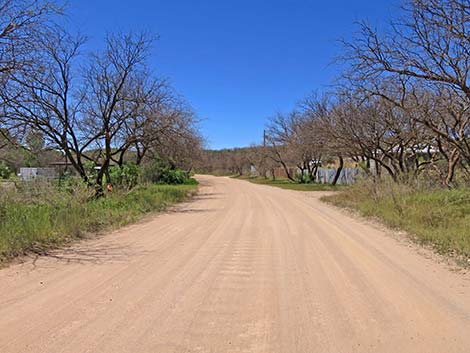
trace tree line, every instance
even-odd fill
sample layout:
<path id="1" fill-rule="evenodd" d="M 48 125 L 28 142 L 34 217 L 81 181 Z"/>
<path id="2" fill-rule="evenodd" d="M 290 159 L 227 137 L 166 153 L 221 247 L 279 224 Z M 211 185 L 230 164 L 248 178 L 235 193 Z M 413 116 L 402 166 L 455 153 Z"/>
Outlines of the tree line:
<path id="1" fill-rule="evenodd" d="M 292 180 L 314 182 L 317 169 L 321 161 L 336 159 L 336 167 L 340 172 L 345 159 L 353 161 L 367 173 L 377 177 L 387 175 L 396 181 L 423 176 L 447 187 L 470 183 L 470 3 L 465 0 L 406 0 L 402 5 L 399 13 L 385 28 L 377 29 L 366 21 L 357 23 L 357 31 L 351 40 L 342 40 L 343 50 L 338 61 L 344 68 L 333 89 L 323 94 L 313 94 L 301 100 L 291 112 L 271 117 L 266 127 L 265 143 L 247 150 L 244 160 L 259 169 L 262 175 L 274 165 L 285 170 L 287 177 Z M 232 152 L 233 165 L 241 164 L 240 150 Z M 301 180 L 294 175 L 291 167 L 300 172 Z M 252 150 L 257 150 L 258 158 L 253 158 Z"/>
<path id="2" fill-rule="evenodd" d="M 86 52 L 86 36 L 69 30 L 61 24 L 66 9 L 54 2 L 38 0 L 0 0 L 0 149 L 15 146 L 21 149 L 29 149 L 31 136 L 38 136 L 41 142 L 41 150 L 58 151 L 84 182 L 96 188 L 98 194 L 103 192 L 103 181 L 111 182 L 110 165 L 121 166 L 128 162 L 140 165 L 156 158 L 165 161 L 169 166 L 190 169 L 192 165 L 192 157 L 202 147 L 203 141 L 197 125 L 198 121 L 195 113 L 188 103 L 173 89 L 167 79 L 154 74 L 150 69 L 151 49 L 157 37 L 149 32 L 113 32 L 107 34 L 100 50 Z M 97 167 L 97 172 L 90 175 L 86 167 L 91 163 Z"/>

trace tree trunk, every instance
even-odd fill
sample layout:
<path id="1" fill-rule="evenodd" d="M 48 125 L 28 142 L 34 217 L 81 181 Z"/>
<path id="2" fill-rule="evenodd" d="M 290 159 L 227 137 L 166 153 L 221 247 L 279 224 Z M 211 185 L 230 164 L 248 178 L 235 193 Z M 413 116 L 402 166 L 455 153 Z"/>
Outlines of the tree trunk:
<path id="1" fill-rule="evenodd" d="M 296 181 L 295 178 L 292 177 L 286 164 L 282 161 L 280 161 L 282 166 L 285 171 L 286 175 L 288 179 L 294 182 Z"/>
<path id="2" fill-rule="evenodd" d="M 339 160 L 339 165 L 336 171 L 336 173 L 332 182 L 332 184 L 333 186 L 337 184 L 338 181 L 344 166 L 344 160 L 341 154 L 338 156 Z"/>
<path id="3" fill-rule="evenodd" d="M 452 183 L 455 173 L 455 169 L 460 158 L 460 154 L 456 148 L 451 154 L 450 158 L 448 160 L 448 165 L 446 179 L 445 177 L 444 183 L 446 187 L 450 188 L 452 187 Z"/>
<path id="4" fill-rule="evenodd" d="M 103 181 L 103 173 L 100 172 L 102 171 L 99 171 L 96 179 L 95 188 L 95 198 L 99 198 L 103 196 L 104 196 L 104 191 L 102 183 Z"/>

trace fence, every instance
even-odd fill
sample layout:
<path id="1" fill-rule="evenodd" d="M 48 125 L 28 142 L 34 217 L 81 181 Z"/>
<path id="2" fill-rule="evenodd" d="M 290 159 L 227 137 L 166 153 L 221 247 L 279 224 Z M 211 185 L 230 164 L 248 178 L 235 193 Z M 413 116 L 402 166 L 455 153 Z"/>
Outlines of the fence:
<path id="1" fill-rule="evenodd" d="M 30 181 L 36 179 L 53 179 L 58 177 L 58 174 L 56 169 L 52 168 L 20 168 L 20 173 L 19 175 L 23 181 Z"/>
<path id="2" fill-rule="evenodd" d="M 364 175 L 364 171 L 359 168 L 343 168 L 338 179 L 337 184 L 341 184 L 346 185 L 352 184 L 360 177 Z M 332 168 L 318 168 L 316 176 L 316 182 L 323 184 L 331 184 L 336 174 L 336 169 Z M 274 177 L 279 178 L 287 178 L 287 174 L 283 168 L 278 167 L 274 169 Z M 293 167 L 289 167 L 289 172 L 293 177 L 300 173 L 300 169 Z M 251 176 L 259 176 L 259 175 L 255 167 L 251 166 L 250 170 Z"/>
<path id="3" fill-rule="evenodd" d="M 353 184 L 362 174 L 362 170 L 358 168 L 344 168 L 341 172 L 337 184 L 345 184 L 343 185 Z M 319 168 L 317 172 L 317 182 L 324 184 L 330 184 L 333 180 L 336 174 L 336 169 Z"/>

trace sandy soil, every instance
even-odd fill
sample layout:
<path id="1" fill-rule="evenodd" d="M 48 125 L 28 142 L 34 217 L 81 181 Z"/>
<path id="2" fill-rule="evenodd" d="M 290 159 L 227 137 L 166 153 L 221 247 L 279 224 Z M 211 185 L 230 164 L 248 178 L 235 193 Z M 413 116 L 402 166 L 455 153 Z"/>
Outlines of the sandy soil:
<path id="1" fill-rule="evenodd" d="M 418 254 L 415 249 L 386 235 L 380 230 L 320 202 L 316 196 L 237 180 L 204 176 L 199 197 L 169 212 L 111 234 L 57 252 L 50 256 L 37 258 L 0 270 L 0 352 L 215 352 L 322 352 L 346 353 L 355 352 L 470 352 L 470 275 L 453 272 L 446 266 Z"/>

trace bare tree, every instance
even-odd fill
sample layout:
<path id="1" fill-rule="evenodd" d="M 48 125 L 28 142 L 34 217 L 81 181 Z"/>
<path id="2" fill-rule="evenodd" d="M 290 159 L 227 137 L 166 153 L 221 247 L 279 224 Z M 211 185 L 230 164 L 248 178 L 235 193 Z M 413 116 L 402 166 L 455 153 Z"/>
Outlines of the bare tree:
<path id="1" fill-rule="evenodd" d="M 199 134 L 197 126 L 198 120 L 193 110 L 182 98 L 177 96 L 172 92 L 166 90 L 164 97 L 159 104 L 152 106 L 145 118 L 142 127 L 141 132 L 137 134 L 139 138 L 135 140 L 134 146 L 136 153 L 136 160 L 139 165 L 145 157 L 152 158 L 160 158 L 167 159 L 168 163 L 174 167 L 178 166 L 187 168 L 190 168 L 191 155 L 197 156 L 203 144 L 203 140 Z"/>
<path id="2" fill-rule="evenodd" d="M 83 180 L 96 188 L 96 195 L 103 195 L 103 181 L 111 182 L 109 168 L 112 163 L 122 166 L 125 161 L 135 161 L 138 165 L 146 158 L 163 158 L 173 165 L 191 170 L 192 156 L 198 153 L 204 142 L 198 131 L 196 115 L 183 99 L 175 94 L 164 79 L 156 78 L 146 67 L 154 37 L 146 32 L 109 34 L 106 38 L 104 48 L 86 58 L 90 60 L 79 68 L 76 63 L 81 56 L 80 51 L 85 41 L 83 36 L 70 34 L 52 20 L 62 10 L 52 2 L 36 0 L 0 0 L 0 148 L 14 144 L 27 150 L 30 136 L 41 136 L 44 140 L 44 149 L 53 149 L 62 153 L 67 164 L 71 164 Z M 87 162 L 94 162 L 96 172 L 91 172 Z"/>
<path id="3" fill-rule="evenodd" d="M 455 166 L 460 163 L 464 167 L 469 164 L 468 142 L 470 135 L 468 108 L 470 104 L 470 54 L 469 50 L 470 40 L 468 29 L 470 25 L 470 4 L 464 0 L 415 0 L 404 2 L 402 16 L 396 21 L 392 23 L 390 31 L 381 34 L 366 23 L 361 23 L 360 32 L 355 40 L 345 44 L 348 50 L 346 57 L 351 66 L 347 74 L 351 83 L 386 99 L 412 115 L 420 125 L 434 135 L 434 146 L 448 162 L 447 171 L 444 183 L 450 185 L 453 179 Z M 382 83 L 388 80 L 400 82 L 401 98 L 389 92 Z"/>
<path id="4" fill-rule="evenodd" d="M 321 164 L 324 143 L 323 136 L 320 132 L 320 127 L 318 117 L 313 111 L 304 109 L 305 111 L 295 110 L 286 115 L 279 114 L 270 120 L 267 130 L 267 140 L 272 148 L 272 158 L 282 166 L 288 178 L 293 181 L 296 181 L 296 175 L 293 175 L 291 167 L 295 167 L 299 172 L 299 182 L 313 182 L 315 181 L 318 168 Z"/>
<path id="5" fill-rule="evenodd" d="M 119 33 L 117 34 L 109 34 L 106 39 L 106 47 L 103 52 L 94 54 L 92 61 L 86 73 L 85 81 L 86 89 L 86 107 L 88 134 L 97 136 L 92 147 L 98 151 L 94 158 L 95 162 L 100 166 L 95 182 L 98 194 L 102 193 L 103 177 L 106 175 L 109 182 L 109 169 L 113 156 L 121 152 L 115 148 L 118 144 L 120 133 L 129 119 L 139 113 L 139 109 L 144 105 L 153 87 L 148 88 L 141 83 L 148 74 L 146 67 L 150 47 L 153 41 L 152 37 L 145 33 Z"/>
<path id="6" fill-rule="evenodd" d="M 31 64 L 37 47 L 37 39 L 43 37 L 49 30 L 51 23 L 51 17 L 61 12 L 62 8 L 52 1 L 30 0 L 0 0 L 0 76 L 3 80 L 13 71 L 21 68 L 25 65 Z"/>
<path id="7" fill-rule="evenodd" d="M 277 177 L 275 171 L 279 164 L 271 157 L 273 152 L 272 147 L 265 144 L 261 145 L 253 145 L 248 149 L 247 153 L 247 157 L 249 164 L 255 168 L 255 172 L 258 176 L 266 178 L 270 177 L 274 179 Z"/>
<path id="8" fill-rule="evenodd" d="M 2 116 L 4 120 L 4 125 L 11 131 L 30 129 L 41 133 L 49 147 L 58 149 L 64 153 L 68 161 L 85 181 L 89 182 L 83 163 L 85 158 L 84 151 L 93 142 L 94 137 L 86 136 L 82 133 L 80 111 L 83 98 L 74 80 L 78 76 L 74 65 L 82 45 L 85 39 L 81 36 L 74 37 L 57 28 L 46 36 L 37 40 L 37 60 L 34 67 L 23 68 L 12 73 L 10 79 L 0 91 L 1 97 L 4 103 Z M 87 140 L 84 144 L 82 140 Z"/>
<path id="9" fill-rule="evenodd" d="M 295 151 L 291 148 L 289 148 L 294 134 L 292 122 L 297 119 L 297 113 L 294 112 L 289 115 L 278 114 L 270 119 L 266 131 L 266 140 L 270 147 L 270 158 L 280 165 L 281 165 L 288 179 L 292 181 L 296 181 L 295 176 L 290 168 L 298 162 L 291 154 Z"/>
<path id="10" fill-rule="evenodd" d="M 379 35 L 376 30 L 366 23 L 361 23 L 361 34 L 351 43 L 347 43 L 349 58 L 353 58 L 351 70 L 362 77 L 380 75 L 386 72 L 443 84 L 461 90 L 470 98 L 469 73 L 470 67 L 470 57 L 468 53 L 468 47 L 470 43 L 470 35 L 467 30 L 470 23 L 470 4 L 465 0 L 415 0 L 406 2 L 402 8 L 404 13 L 399 20 L 392 23 L 392 30 L 389 34 Z"/>
<path id="11" fill-rule="evenodd" d="M 148 147 L 148 153 L 147 157 L 154 159 L 156 158 L 164 160 L 172 168 L 180 168 L 189 172 L 193 169 L 195 160 L 200 159 L 202 150 L 204 145 L 204 141 L 197 128 L 197 121 L 194 114 L 191 110 L 182 110 L 176 109 L 163 124 L 159 131 L 153 131 L 152 136 L 146 136 L 147 139 L 145 143 Z"/>
<path id="12" fill-rule="evenodd" d="M 315 93 L 313 93 L 300 102 L 300 107 L 305 114 L 315 121 L 316 133 L 320 138 L 321 144 L 321 150 L 324 156 L 323 158 L 330 159 L 337 158 L 338 164 L 335 175 L 332 181 L 332 185 L 336 185 L 343 170 L 344 166 L 344 156 L 352 157 L 349 154 L 350 150 L 350 146 L 345 146 L 338 134 L 338 122 L 334 113 L 335 106 L 331 96 L 327 95 L 319 96 Z"/>

